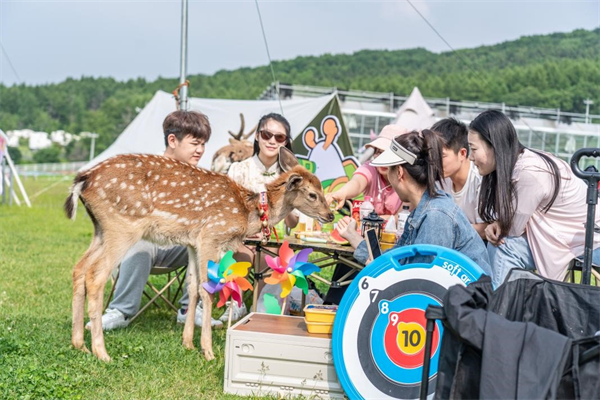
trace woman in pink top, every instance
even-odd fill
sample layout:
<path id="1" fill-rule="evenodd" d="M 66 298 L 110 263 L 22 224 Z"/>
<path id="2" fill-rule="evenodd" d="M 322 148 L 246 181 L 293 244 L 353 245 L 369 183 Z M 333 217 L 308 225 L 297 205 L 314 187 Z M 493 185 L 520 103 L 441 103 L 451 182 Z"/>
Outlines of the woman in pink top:
<path id="1" fill-rule="evenodd" d="M 366 162 L 356 170 L 350 181 L 339 190 L 326 196 L 326 200 L 330 203 L 335 199 L 338 209 L 343 206 L 346 199 L 351 199 L 361 194 L 371 197 L 376 213 L 386 219 L 399 211 L 402 203 L 387 179 L 387 173 L 388 167 L 375 167 Z M 382 130 L 378 137 L 365 146 L 374 149 L 373 159 L 389 148 L 394 137 L 407 133 L 406 129 L 397 125 L 387 125 Z M 344 293 L 348 286 L 333 287 L 329 289 L 325 298 L 325 304 L 339 304 Z M 344 264 L 337 264 L 331 280 L 336 281 L 347 275 L 352 270 Z M 348 277 L 353 278 L 356 272 Z"/>
<path id="2" fill-rule="evenodd" d="M 326 199 L 330 203 L 335 200 L 337 204 L 338 209 L 343 206 L 346 199 L 351 199 L 361 194 L 371 197 L 376 213 L 382 216 L 388 217 L 397 213 L 402 203 L 387 179 L 387 167 L 374 167 L 368 162 L 358 168 L 349 182 L 336 192 L 326 195 Z M 388 149 L 394 137 L 406 133 L 406 129 L 397 125 L 386 125 L 377 138 L 365 146 L 373 148 L 375 152 L 372 158 L 376 157 Z"/>
<path id="3" fill-rule="evenodd" d="M 493 274 L 492 280 L 495 287 L 499 286 L 512 268 L 536 269 L 542 276 L 558 280 L 564 280 L 569 261 L 584 253 L 586 211 L 586 186 L 583 180 L 575 177 L 567 163 L 547 153 L 526 148 L 519 142 L 517 133 L 509 118 L 499 111 L 490 110 L 482 113 L 471 122 L 469 129 L 469 144 L 471 148 L 471 158 L 479 169 L 482 179 L 479 201 L 479 212 L 482 219 L 490 224 L 485 231 Z M 595 239 L 594 263 L 600 262 L 600 237 Z"/>

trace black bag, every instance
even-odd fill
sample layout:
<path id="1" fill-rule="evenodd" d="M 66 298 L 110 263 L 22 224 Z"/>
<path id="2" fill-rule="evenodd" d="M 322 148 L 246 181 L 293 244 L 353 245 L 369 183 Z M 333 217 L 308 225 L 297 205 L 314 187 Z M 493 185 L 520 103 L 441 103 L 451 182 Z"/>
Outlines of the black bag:
<path id="1" fill-rule="evenodd" d="M 466 287 L 456 286 L 450 288 L 444 300 L 445 327 L 440 354 L 435 399 L 496 399 L 500 398 L 545 399 L 600 399 L 600 336 L 595 336 L 600 329 L 600 288 L 552 281 L 523 270 L 514 269 L 495 293 L 492 288 L 490 278 L 486 276 Z"/>

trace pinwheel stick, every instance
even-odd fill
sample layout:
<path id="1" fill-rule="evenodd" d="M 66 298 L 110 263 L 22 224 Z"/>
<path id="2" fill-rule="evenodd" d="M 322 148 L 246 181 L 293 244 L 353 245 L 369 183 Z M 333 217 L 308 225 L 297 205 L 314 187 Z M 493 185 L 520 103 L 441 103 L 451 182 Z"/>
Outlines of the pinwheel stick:
<path id="1" fill-rule="evenodd" d="M 227 329 L 229 330 L 230 326 L 231 328 L 232 316 L 233 310 L 233 306 L 231 306 L 229 307 L 228 324 Z"/>
<path id="2" fill-rule="evenodd" d="M 281 311 L 281 315 L 284 315 L 286 306 L 287 297 L 285 297 L 282 305 Z"/>

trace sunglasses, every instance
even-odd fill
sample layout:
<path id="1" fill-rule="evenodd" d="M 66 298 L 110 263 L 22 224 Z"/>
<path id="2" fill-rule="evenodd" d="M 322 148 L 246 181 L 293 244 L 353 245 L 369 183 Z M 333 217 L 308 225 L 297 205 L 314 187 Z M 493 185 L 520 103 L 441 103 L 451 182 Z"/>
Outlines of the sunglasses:
<path id="1" fill-rule="evenodd" d="M 266 130 L 262 130 L 258 132 L 260 133 L 260 135 L 263 140 L 268 141 L 273 137 L 275 137 L 276 142 L 279 143 L 286 143 L 288 139 L 287 135 L 283 134 L 274 134 Z"/>

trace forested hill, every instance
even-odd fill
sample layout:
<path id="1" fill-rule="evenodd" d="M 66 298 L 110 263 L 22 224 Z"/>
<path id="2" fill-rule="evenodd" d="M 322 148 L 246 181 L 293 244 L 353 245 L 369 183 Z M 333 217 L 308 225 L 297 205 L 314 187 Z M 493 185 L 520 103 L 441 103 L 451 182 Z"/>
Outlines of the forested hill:
<path id="1" fill-rule="evenodd" d="M 282 82 L 374 91 L 394 92 L 399 95 L 408 95 L 414 86 L 418 86 L 425 97 L 448 97 L 457 100 L 504 102 L 510 105 L 524 105 L 557 108 L 566 111 L 585 112 L 583 100 L 589 97 L 595 101 L 592 112 L 597 113 L 600 105 L 600 29 L 526 37 L 495 45 L 441 53 L 433 53 L 421 48 L 394 51 L 378 50 L 363 50 L 352 54 L 324 55 L 316 57 L 300 57 L 290 60 L 273 62 L 277 79 Z M 93 131 L 100 134 L 98 151 L 107 147 L 135 116 L 137 107 L 142 108 L 157 90 L 171 91 L 177 86 L 178 78 L 160 78 L 151 82 L 141 79 L 119 82 L 111 78 L 94 78 L 85 77 L 54 84 L 38 86 L 0 86 L 0 128 L 6 130 L 29 128 L 48 132 L 61 129 L 74 133 Z M 190 94 L 195 97 L 254 99 L 273 81 L 268 66 L 217 72 L 213 75 L 194 75 L 189 77 L 191 85 Z"/>

